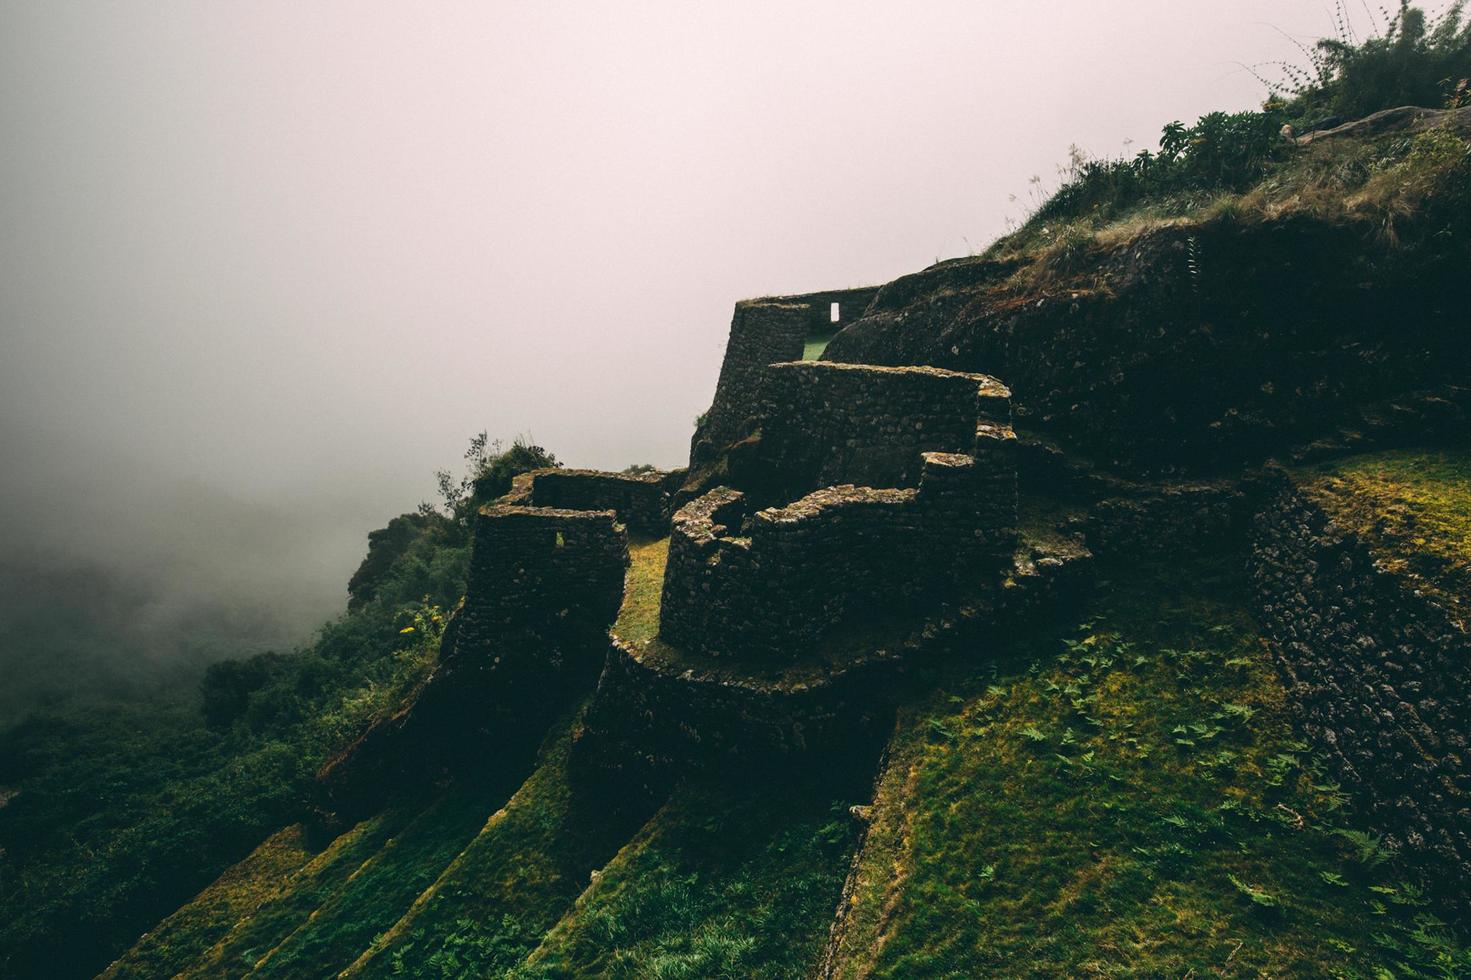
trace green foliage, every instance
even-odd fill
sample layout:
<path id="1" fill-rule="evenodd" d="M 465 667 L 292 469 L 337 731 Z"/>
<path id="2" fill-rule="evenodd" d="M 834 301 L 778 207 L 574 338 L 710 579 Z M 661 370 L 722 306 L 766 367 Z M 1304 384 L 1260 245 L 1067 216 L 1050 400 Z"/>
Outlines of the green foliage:
<path id="1" fill-rule="evenodd" d="M 1402 0 L 1399 8 L 1376 34 L 1360 42 L 1340 26 L 1337 37 L 1322 39 L 1309 54 L 1309 66 L 1286 66 L 1291 101 L 1283 108 L 1294 121 L 1309 122 L 1327 117 L 1352 119 L 1397 106 L 1439 107 L 1456 104 L 1466 89 L 1465 80 L 1471 77 L 1471 21 L 1464 20 L 1464 3 L 1458 0 L 1432 21 L 1423 10 Z"/>
<path id="2" fill-rule="evenodd" d="M 1281 681 L 1232 581 L 1195 565 L 1156 573 L 1119 569 L 1076 635 L 1038 639 L 997 664 L 995 677 L 961 677 L 903 713 L 881 782 L 838 959 L 838 977 L 1004 976 L 1458 976 L 1471 970 L 1471 951 L 1426 909 L 1423 897 L 1399 881 L 1374 840 L 1354 830 L 1342 796 L 1289 726 Z"/>
<path id="3" fill-rule="evenodd" d="M 826 935 L 854 844 L 846 796 L 862 783 L 852 783 L 852 774 L 827 772 L 787 775 L 744 774 L 688 785 L 675 796 L 600 874 L 588 890 L 524 965 L 507 975 L 523 980 L 588 976 L 684 978 L 731 977 L 769 978 L 809 976 Z"/>
<path id="4" fill-rule="evenodd" d="M 1286 158 L 1291 147 L 1279 134 L 1286 117 L 1278 108 L 1262 112 L 1211 113 L 1201 117 L 1192 127 L 1177 121 L 1163 127 L 1159 152 L 1143 151 L 1130 160 L 1076 159 L 1063 186 L 1036 211 L 1031 224 L 1117 213 L 1142 201 L 1172 195 L 1226 190 L 1240 192 L 1255 183 L 1272 163 Z"/>
<path id="5" fill-rule="evenodd" d="M 436 477 L 445 512 L 459 525 L 467 526 L 479 507 L 509 492 L 515 476 L 538 469 L 556 467 L 561 465 L 554 455 L 525 436 L 519 434 L 507 448 L 498 440 L 491 442 L 483 430 L 473 437 L 464 455 L 467 471 L 457 480 L 449 470 L 436 471 Z M 420 514 L 436 513 L 430 505 L 425 504 L 420 507 Z"/>
<path id="6" fill-rule="evenodd" d="M 1463 3 L 1456 2 L 1432 22 L 1421 10 L 1405 2 L 1379 33 L 1360 42 L 1342 25 L 1338 37 L 1322 40 L 1315 49 L 1302 48 L 1310 66 L 1283 65 L 1287 85 L 1269 83 L 1269 96 L 1260 111 L 1214 112 L 1201 116 L 1193 126 L 1174 121 L 1163 128 L 1157 152 L 1146 150 L 1126 159 L 1091 159 L 1075 147 L 1068 166 L 1061 169 L 1063 183 L 1050 197 L 1034 196 L 1035 208 L 1017 237 L 1025 240 L 1073 222 L 1086 221 L 1095 226 L 1147 203 L 1179 202 L 1173 208 L 1197 207 L 1222 194 L 1240 194 L 1267 177 L 1299 151 L 1297 146 L 1283 135 L 1284 127 L 1301 131 L 1404 105 L 1435 107 L 1471 103 L 1471 22 L 1463 17 Z M 1340 8 L 1338 23 L 1347 23 Z"/>
<path id="7" fill-rule="evenodd" d="M 321 630 L 311 644 L 291 654 L 272 653 L 220 664 L 206 672 L 197 702 L 176 694 L 147 701 L 77 703 L 41 713 L 0 734 L 0 786 L 20 791 L 0 812 L 0 975 L 27 976 L 45 967 L 55 976 L 93 972 L 276 831 L 308 814 L 314 772 L 376 716 L 392 710 L 433 665 L 446 610 L 463 595 L 469 552 L 469 513 L 453 517 L 436 514 L 406 523 L 409 532 L 373 574 L 371 594 Z M 509 485 L 510 474 L 554 460 L 545 450 L 519 442 L 474 471 L 488 486 Z"/>

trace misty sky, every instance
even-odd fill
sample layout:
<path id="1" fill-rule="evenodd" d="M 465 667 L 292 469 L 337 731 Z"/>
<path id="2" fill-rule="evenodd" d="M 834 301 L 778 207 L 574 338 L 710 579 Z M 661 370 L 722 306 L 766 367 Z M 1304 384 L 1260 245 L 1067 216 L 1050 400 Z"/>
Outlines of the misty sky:
<path id="1" fill-rule="evenodd" d="M 171 589 L 260 598 L 299 629 L 336 611 L 368 530 L 433 495 L 432 470 L 457 461 L 471 433 L 530 434 L 571 465 L 682 464 L 693 422 L 712 392 L 734 299 L 877 282 L 986 246 L 1021 209 L 1033 174 L 1050 183 L 1071 142 L 1101 156 L 1152 146 L 1162 123 L 1260 103 L 1263 87 L 1236 63 L 1303 58 L 1274 27 L 1307 40 L 1334 30 L 1322 0 L 945 3 L 657 3 L 81 2 L 0 0 L 0 543 L 12 562 L 90 561 L 153 576 Z"/>

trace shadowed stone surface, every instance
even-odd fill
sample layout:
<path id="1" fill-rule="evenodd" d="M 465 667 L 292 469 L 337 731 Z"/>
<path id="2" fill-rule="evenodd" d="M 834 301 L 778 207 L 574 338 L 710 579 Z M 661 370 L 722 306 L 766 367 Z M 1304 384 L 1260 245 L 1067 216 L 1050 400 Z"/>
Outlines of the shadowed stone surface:
<path id="1" fill-rule="evenodd" d="M 1284 486 L 1257 520 L 1250 564 L 1257 603 L 1282 668 L 1290 681 L 1289 696 L 1299 723 L 1362 809 L 1364 822 L 1462 914 L 1471 906 L 1464 884 L 1471 876 L 1471 643 L 1446 610 L 1380 567 L 1365 543 L 1334 523 L 1296 487 Z"/>

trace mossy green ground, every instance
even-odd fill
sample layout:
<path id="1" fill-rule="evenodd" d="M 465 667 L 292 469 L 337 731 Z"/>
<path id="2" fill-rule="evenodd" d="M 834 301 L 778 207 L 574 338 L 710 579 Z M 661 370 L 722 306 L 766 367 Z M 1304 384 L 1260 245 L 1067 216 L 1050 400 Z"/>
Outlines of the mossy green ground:
<path id="1" fill-rule="evenodd" d="M 845 977 L 1094 976 L 1455 976 L 1471 969 L 1471 959 L 1423 909 L 1417 891 L 1399 882 L 1370 839 L 1354 832 L 1344 799 L 1319 771 L 1308 747 L 1295 740 L 1283 712 L 1283 690 L 1266 648 L 1228 583 L 1194 568 L 1114 578 L 1082 627 L 997 665 L 991 676 L 957 681 L 902 713 L 859 867 L 853 910 L 845 925 L 838 974 Z"/>
<path id="2" fill-rule="evenodd" d="M 1438 599 L 1463 622 L 1471 610 L 1471 453 L 1424 449 L 1390 451 L 1348 457 L 1299 473 L 1300 483 L 1307 495 L 1341 526 L 1354 532 L 1369 544 L 1382 566 L 1411 580 L 1413 586 Z"/>
<path id="3" fill-rule="evenodd" d="M 729 774 L 687 784 L 650 818 L 578 795 L 566 768 L 575 722 L 564 719 L 543 749 L 537 769 L 510 801 L 475 830 L 468 826 L 484 806 L 473 794 L 451 794 L 416 814 L 392 812 L 350 830 L 262 899 L 246 900 L 276 867 L 265 846 L 129 952 L 127 962 L 160 967 L 126 975 L 243 976 L 520 976 L 800 977 L 810 969 L 822 947 L 855 842 L 845 809 L 864 793 L 871 770 L 862 764 L 787 775 Z M 219 896 L 228 894 L 244 919 L 210 946 L 228 924 L 218 921 Z"/>
<path id="4" fill-rule="evenodd" d="M 633 538 L 629 543 L 630 564 L 626 577 L 624 599 L 614 626 L 614 633 L 626 642 L 633 644 L 643 643 L 653 639 L 658 633 L 661 593 L 670 540 L 666 537 L 657 539 Z"/>
<path id="5" fill-rule="evenodd" d="M 190 902 L 161 923 L 103 974 L 103 978 L 142 978 L 174 975 L 232 930 L 236 923 L 250 919 L 268 900 L 288 887 L 293 876 L 313 858 L 302 825 L 296 825 L 282 830 L 261 844 L 246 860 L 234 866 Z"/>
<path id="6" fill-rule="evenodd" d="M 846 810 L 859 783 L 828 766 L 783 777 L 734 774 L 684 786 L 605 869 L 514 977 L 521 978 L 617 977 L 700 978 L 719 977 L 770 978 L 807 976 L 821 952 L 851 857 L 853 837 Z"/>
<path id="7" fill-rule="evenodd" d="M 290 882 L 251 916 L 238 922 L 230 932 L 185 968 L 180 975 L 191 978 L 240 977 L 249 973 L 261 957 L 281 944 L 333 898 L 354 875 L 364 868 L 393 836 L 407 824 L 414 814 L 405 810 L 394 810 L 365 821 L 340 836 L 292 878 Z"/>
<path id="8" fill-rule="evenodd" d="M 426 808 L 364 864 L 294 932 L 258 960 L 251 977 L 297 977 L 334 975 L 351 964 L 379 933 L 390 928 L 464 847 L 488 818 L 486 795 L 472 787 L 453 790 Z"/>
<path id="9" fill-rule="evenodd" d="M 1458 976 L 1471 972 L 1471 960 L 1367 836 L 1356 832 L 1347 803 L 1286 723 L 1281 682 L 1233 581 L 1192 564 L 1164 571 L 1114 570 L 1076 628 L 1019 642 L 979 669 L 967 667 L 900 713 L 855 875 L 852 911 L 843 920 L 836 960 L 839 976 Z M 871 759 L 821 760 L 786 771 L 710 773 L 684 784 L 646 821 L 579 798 L 566 764 L 577 722 L 565 719 L 544 747 L 535 772 L 505 806 L 488 816 L 486 800 L 456 793 L 416 814 L 391 813 L 357 827 L 309 862 L 263 903 L 245 894 L 272 875 L 265 851 L 147 938 L 129 958 L 195 976 L 332 975 L 567 977 L 801 977 L 819 962 L 856 843 L 848 808 L 868 795 Z M 620 623 L 633 632 L 658 621 L 653 589 L 632 589 Z M 662 566 L 665 541 L 636 543 L 630 581 Z M 242 893 L 226 902 L 248 918 L 204 951 L 229 888 Z"/>
<path id="10" fill-rule="evenodd" d="M 352 976 L 493 976 L 522 961 L 587 886 L 590 873 L 608 860 L 642 823 L 640 814 L 612 812 L 601 802 L 576 793 L 566 766 L 574 726 L 564 721 L 543 749 L 538 768 L 503 808 L 494 813 L 477 836 L 388 932 L 384 933 L 346 973 Z"/>

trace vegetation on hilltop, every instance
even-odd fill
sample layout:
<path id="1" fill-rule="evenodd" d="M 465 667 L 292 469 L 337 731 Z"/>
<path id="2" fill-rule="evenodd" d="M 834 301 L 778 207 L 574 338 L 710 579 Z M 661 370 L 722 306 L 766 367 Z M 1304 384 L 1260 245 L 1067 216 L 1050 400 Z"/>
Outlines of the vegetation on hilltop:
<path id="1" fill-rule="evenodd" d="M 1346 32 L 1303 51 L 1311 65 L 1301 68 L 1285 65 L 1287 84 L 1269 84 L 1269 96 L 1260 110 L 1202 115 L 1192 126 L 1175 120 L 1163 128 L 1158 151 L 1145 150 L 1128 159 L 1093 159 L 1075 148 L 1058 189 L 1039 203 L 1020 229 L 992 245 L 986 256 L 1003 258 L 1041 249 L 1080 249 L 1089 236 L 1111 225 L 1173 219 L 1214 215 L 1226 210 L 1267 213 L 1278 207 L 1319 207 L 1361 196 L 1350 208 L 1376 202 L 1380 210 L 1409 212 L 1434 186 L 1467 176 L 1467 142 L 1452 134 L 1438 133 L 1353 146 L 1301 147 L 1289 135 L 1398 106 L 1455 107 L 1471 104 L 1471 24 L 1458 1 L 1433 21 L 1406 1 L 1377 35 L 1357 43 Z M 1416 184 L 1409 194 L 1396 190 L 1406 181 Z"/>

